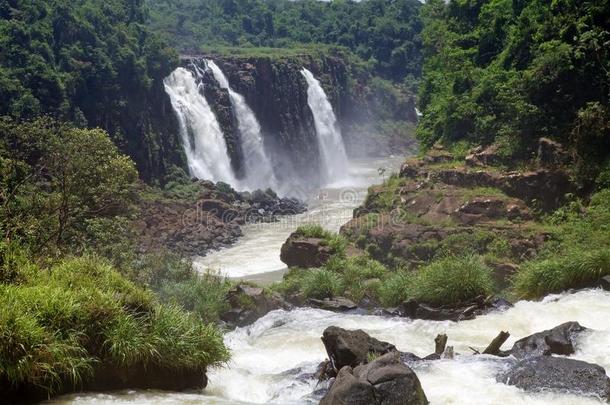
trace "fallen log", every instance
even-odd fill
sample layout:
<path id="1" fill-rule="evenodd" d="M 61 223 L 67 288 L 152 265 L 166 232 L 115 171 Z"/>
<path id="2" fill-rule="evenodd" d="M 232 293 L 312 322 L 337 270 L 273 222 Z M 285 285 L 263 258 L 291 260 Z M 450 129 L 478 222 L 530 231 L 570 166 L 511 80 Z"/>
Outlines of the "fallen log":
<path id="1" fill-rule="evenodd" d="M 508 332 L 501 331 L 492 341 L 483 352 L 483 354 L 498 355 L 501 347 L 506 341 L 510 337 L 510 333 Z"/>

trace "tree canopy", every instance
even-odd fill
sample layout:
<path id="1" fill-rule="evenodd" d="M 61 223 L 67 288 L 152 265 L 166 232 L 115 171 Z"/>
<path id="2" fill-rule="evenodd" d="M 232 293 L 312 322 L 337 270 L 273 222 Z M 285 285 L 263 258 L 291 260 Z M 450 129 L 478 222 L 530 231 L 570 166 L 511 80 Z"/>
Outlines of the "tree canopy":
<path id="1" fill-rule="evenodd" d="M 296 44 L 323 43 L 348 47 L 360 57 L 372 63 L 377 73 L 401 82 L 406 76 L 419 77 L 421 68 L 420 39 L 421 23 L 419 17 L 421 3 L 417 0 L 366 0 L 358 2 L 346 0 L 334 0 L 329 2 L 309 0 L 147 0 L 150 9 L 151 25 L 155 31 L 163 32 L 175 47 L 185 52 L 198 50 L 203 45 L 290 47 Z"/>
<path id="2" fill-rule="evenodd" d="M 483 143 L 499 142 L 512 152 L 528 150 L 540 136 L 551 137 L 573 147 L 584 176 L 593 176 L 610 153 L 610 107 L 610 2 L 603 0 L 576 1 L 572 0 L 454 0 L 448 3 L 441 0 L 431 0 L 425 6 L 422 13 L 425 26 L 423 34 L 425 63 L 420 94 L 420 106 L 424 115 L 418 129 L 419 138 L 428 147 L 438 140 Z"/>

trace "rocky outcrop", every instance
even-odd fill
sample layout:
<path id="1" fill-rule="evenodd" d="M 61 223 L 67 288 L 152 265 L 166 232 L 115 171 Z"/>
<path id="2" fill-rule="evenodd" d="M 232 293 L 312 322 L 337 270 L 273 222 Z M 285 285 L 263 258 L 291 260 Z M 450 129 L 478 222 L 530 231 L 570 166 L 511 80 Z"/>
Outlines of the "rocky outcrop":
<path id="1" fill-rule="evenodd" d="M 545 356 L 554 354 L 561 355 L 572 355 L 575 351 L 575 339 L 582 333 L 587 331 L 587 328 L 582 327 L 578 322 L 567 322 L 552 329 L 543 331 L 521 339 L 516 342 L 510 352 L 515 358 L 521 358 L 541 356 Z"/>
<path id="2" fill-rule="evenodd" d="M 291 309 L 291 305 L 285 301 L 279 294 L 270 291 L 266 291 L 262 288 L 244 284 L 240 284 L 232 288 L 227 295 L 227 301 L 231 308 L 220 316 L 221 320 L 225 322 L 230 327 L 242 327 L 251 324 L 271 311 L 278 309 Z"/>
<path id="3" fill-rule="evenodd" d="M 240 226 L 248 223 L 277 221 L 279 215 L 289 215 L 303 212 L 307 209 L 304 204 L 292 198 L 280 198 L 271 191 L 256 191 L 252 193 L 238 193 L 226 184 L 206 181 L 198 181 L 199 194 L 193 199 L 177 198 L 158 198 L 140 201 L 140 213 L 135 222 L 135 228 L 138 235 L 138 247 L 141 252 L 154 252 L 163 248 L 182 255 L 203 255 L 207 252 L 231 245 L 242 235 Z"/>
<path id="4" fill-rule="evenodd" d="M 396 347 L 389 343 L 380 341 L 370 336 L 362 330 L 347 330 L 334 326 L 330 326 L 324 330 L 322 339 L 328 355 L 335 369 L 339 370 L 345 366 L 356 367 L 361 364 L 367 363 L 370 356 L 377 356 L 396 351 Z"/>
<path id="5" fill-rule="evenodd" d="M 610 401 L 610 379 L 603 368 L 597 365 L 572 359 L 547 356 L 539 356 L 530 358 L 517 362 L 506 372 L 497 377 L 498 381 L 515 386 L 523 390 L 536 392 L 545 391 L 550 391 L 568 392 L 580 395 L 594 396 L 606 401 Z"/>
<path id="6" fill-rule="evenodd" d="M 375 404 L 394 405 L 422 405 L 429 404 L 417 375 L 401 361 L 398 353 L 394 352 L 382 356 L 365 365 L 361 365 L 354 368 L 347 366 L 343 367 L 339 372 L 329 391 L 320 402 L 321 405 L 347 404 L 352 405 L 371 405 Z"/>
<path id="7" fill-rule="evenodd" d="M 412 300 L 405 301 L 396 308 L 388 312 L 392 315 L 406 317 L 413 319 L 419 319 L 441 321 L 447 320 L 456 321 L 469 320 L 494 310 L 504 310 L 512 306 L 511 303 L 501 298 L 480 296 L 467 302 L 437 307 L 432 306 Z"/>
<path id="8" fill-rule="evenodd" d="M 281 247 L 280 258 L 288 267 L 297 267 L 304 268 L 319 267 L 325 264 L 330 258 L 332 252 L 325 240 L 320 238 L 306 237 L 302 236 L 296 232 L 293 232 Z"/>

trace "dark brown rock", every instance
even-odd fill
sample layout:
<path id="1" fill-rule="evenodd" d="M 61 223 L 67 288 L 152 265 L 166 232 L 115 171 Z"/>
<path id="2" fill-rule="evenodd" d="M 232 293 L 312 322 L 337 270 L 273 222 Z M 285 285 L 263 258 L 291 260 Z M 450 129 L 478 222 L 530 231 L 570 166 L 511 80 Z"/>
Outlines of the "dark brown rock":
<path id="1" fill-rule="evenodd" d="M 299 267 L 304 268 L 319 267 L 325 264 L 331 256 L 330 248 L 326 245 L 324 239 L 314 238 L 309 238 L 303 237 L 294 232 L 281 247 L 280 259 L 290 267 Z"/>
<path id="2" fill-rule="evenodd" d="M 547 391 L 569 392 L 578 395 L 593 396 L 606 401 L 610 401 L 610 379 L 603 368 L 597 365 L 572 359 L 548 356 L 540 356 L 526 359 L 517 363 L 508 371 L 498 376 L 497 380 L 506 384 L 513 385 L 523 390 L 536 392 Z"/>
<path id="3" fill-rule="evenodd" d="M 552 329 L 543 331 L 518 340 L 514 345 L 510 352 L 514 357 L 519 358 L 542 356 L 547 356 L 552 354 L 565 355 L 570 355 L 574 353 L 574 341 L 577 336 L 588 329 L 583 327 L 577 322 L 567 322 Z"/>
<path id="4" fill-rule="evenodd" d="M 332 326 L 325 329 L 323 333 L 322 340 L 325 346 L 327 353 L 335 368 L 339 370 L 345 366 L 355 367 L 361 364 L 368 362 L 369 355 L 382 355 L 396 350 L 395 346 L 387 342 L 383 342 L 371 337 L 362 330 L 347 330 Z"/>
<path id="5" fill-rule="evenodd" d="M 417 375 L 401 361 L 398 352 L 386 354 L 365 365 L 358 366 L 354 369 L 348 366 L 341 369 L 335 381 L 327 394 L 320 403 L 328 405 L 334 404 L 365 405 L 377 404 L 392 405 L 424 405 L 428 402 Z"/>
<path id="6" fill-rule="evenodd" d="M 313 307 L 338 312 L 343 312 L 356 309 L 357 305 L 352 301 L 346 298 L 342 297 L 336 297 L 332 298 L 326 298 L 322 300 L 312 298 L 308 299 L 307 303 Z"/>

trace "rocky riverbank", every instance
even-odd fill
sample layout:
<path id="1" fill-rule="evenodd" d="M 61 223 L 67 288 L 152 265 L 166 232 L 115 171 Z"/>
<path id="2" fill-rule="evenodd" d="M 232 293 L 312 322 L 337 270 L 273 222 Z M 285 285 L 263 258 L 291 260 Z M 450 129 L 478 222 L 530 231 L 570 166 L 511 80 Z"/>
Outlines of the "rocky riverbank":
<path id="1" fill-rule="evenodd" d="M 417 376 L 411 367 L 418 362 L 443 359 L 449 361 L 467 354 L 454 353 L 452 346 L 446 346 L 448 339 L 447 335 L 439 335 L 435 341 L 435 352 L 423 359 L 413 354 L 399 351 L 393 344 L 375 339 L 361 330 L 347 330 L 332 326 L 324 330 L 322 338 L 329 359 L 319 366 L 318 379 L 323 380 L 330 379 L 330 384 L 320 403 L 325 404 L 428 404 L 427 399 Z M 610 379 L 603 368 L 597 365 L 565 357 L 574 354 L 576 343 L 588 330 L 575 322 L 567 322 L 552 329 L 533 334 L 516 341 L 510 350 L 504 351 L 500 348 L 509 336 L 509 332 L 503 332 L 484 350 L 475 350 L 474 356 L 500 356 L 505 358 L 504 371 L 496 375 L 497 381 L 531 392 L 553 391 L 593 397 L 606 401 L 610 401 Z"/>
<path id="2" fill-rule="evenodd" d="M 291 235 L 282 247 L 281 258 L 291 269 L 276 289 L 293 305 L 314 307 L 343 312 L 370 313 L 429 320 L 467 320 L 489 312 L 509 308 L 512 301 L 567 289 L 607 285 L 607 251 L 602 248 L 583 260 L 567 258 L 565 263 L 548 262 L 549 252 L 561 245 L 592 238 L 591 246 L 604 246 L 606 239 L 595 221 L 588 230 L 589 217 L 599 217 L 608 211 L 597 203 L 588 209 L 574 202 L 582 192 L 571 179 L 568 156 L 561 145 L 541 137 L 537 157 L 521 165 L 521 169 L 509 167 L 496 146 L 474 148 L 464 157 L 460 158 L 438 145 L 419 158 L 408 159 L 397 174 L 391 176 L 381 185 L 371 187 L 364 203 L 354 211 L 354 218 L 342 227 L 340 235 L 333 235 L 323 230 L 304 227 Z M 547 271 L 569 273 L 573 267 L 573 275 L 557 277 L 542 284 L 532 284 L 527 277 L 544 277 L 543 266 L 555 266 Z M 578 211 L 572 216 L 573 226 L 559 227 L 553 216 L 565 216 L 569 201 Z M 581 236 L 572 235 L 573 229 L 583 229 Z M 569 245 L 569 250 L 580 251 L 580 247 Z"/>
<path id="3" fill-rule="evenodd" d="M 135 222 L 139 250 L 144 253 L 149 253 L 164 249 L 184 256 L 205 255 L 207 252 L 229 246 L 237 241 L 242 234 L 241 226 L 252 223 L 277 221 L 280 215 L 293 215 L 304 212 L 306 208 L 304 203 L 293 198 L 280 198 L 271 190 L 257 190 L 253 192 L 237 192 L 225 183 L 216 183 L 194 180 L 188 187 L 188 194 L 183 196 L 156 194 L 141 199 L 139 216 Z"/>

